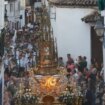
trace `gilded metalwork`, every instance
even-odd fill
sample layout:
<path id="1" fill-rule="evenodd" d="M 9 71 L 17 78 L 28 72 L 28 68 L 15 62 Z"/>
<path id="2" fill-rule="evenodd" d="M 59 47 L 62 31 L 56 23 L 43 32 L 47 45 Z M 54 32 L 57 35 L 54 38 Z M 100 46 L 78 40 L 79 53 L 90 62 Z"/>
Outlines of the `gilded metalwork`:
<path id="1" fill-rule="evenodd" d="M 63 68 L 58 68 L 58 57 L 57 44 L 56 40 L 54 40 L 53 32 L 51 28 L 51 25 L 49 16 L 47 10 L 45 6 L 42 6 L 36 13 L 36 18 L 39 23 L 40 23 L 38 33 L 39 37 L 40 36 L 37 42 L 38 47 L 38 51 L 37 53 L 38 57 L 37 60 L 38 60 L 36 68 L 32 68 L 29 72 L 29 76 L 27 79 L 22 79 L 20 83 L 19 88 L 16 95 L 15 100 L 15 105 L 25 105 L 23 104 L 30 105 L 52 105 L 63 105 L 67 104 L 71 102 L 72 105 L 82 105 L 82 96 L 77 95 L 80 90 L 78 90 L 78 87 L 75 82 L 71 78 L 71 83 L 70 81 L 68 82 L 66 75 L 66 70 Z M 66 102 L 64 99 L 67 98 Z M 75 102 L 72 101 L 75 99 Z M 59 98 L 60 100 L 60 101 L 58 100 Z M 74 98 L 71 97 L 73 96 Z M 29 103 L 32 102 L 31 104 Z M 25 81 L 26 80 L 26 83 Z M 63 98 L 62 97 L 63 95 Z"/>
<path id="2" fill-rule="evenodd" d="M 55 43 L 57 43 L 56 40 L 54 40 L 53 32 L 51 26 L 49 15 L 45 6 L 42 7 L 44 8 L 40 8 L 40 12 L 38 11 L 35 13 L 39 15 L 36 15 L 36 16 L 38 20 L 36 21 L 40 22 L 39 30 L 40 32 L 40 37 L 38 41 L 38 48 L 39 52 L 38 57 L 38 63 L 37 68 L 38 66 L 38 72 L 36 73 L 45 75 L 48 74 L 58 74 L 58 70 L 56 69 L 58 64 L 57 62 L 58 58 L 57 44 Z"/>

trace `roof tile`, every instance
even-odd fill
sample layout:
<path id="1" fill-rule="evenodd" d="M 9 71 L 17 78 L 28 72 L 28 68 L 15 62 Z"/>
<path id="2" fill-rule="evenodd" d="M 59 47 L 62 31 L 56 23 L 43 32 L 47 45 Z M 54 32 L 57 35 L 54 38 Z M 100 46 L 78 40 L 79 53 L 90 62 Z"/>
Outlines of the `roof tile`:
<path id="1" fill-rule="evenodd" d="M 49 0 L 50 3 L 54 5 L 61 6 L 59 5 L 63 6 L 61 5 L 65 6 L 69 6 L 67 5 L 72 6 L 97 6 L 97 0 Z"/>

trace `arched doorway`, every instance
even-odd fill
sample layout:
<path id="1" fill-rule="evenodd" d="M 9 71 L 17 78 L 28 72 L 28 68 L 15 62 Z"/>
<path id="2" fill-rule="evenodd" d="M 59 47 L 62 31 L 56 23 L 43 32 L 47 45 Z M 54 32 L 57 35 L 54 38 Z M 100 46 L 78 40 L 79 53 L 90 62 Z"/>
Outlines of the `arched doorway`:
<path id="1" fill-rule="evenodd" d="M 42 102 L 43 100 L 43 105 L 53 105 L 54 100 L 55 100 L 53 96 L 48 95 L 44 97 L 43 96 Z"/>

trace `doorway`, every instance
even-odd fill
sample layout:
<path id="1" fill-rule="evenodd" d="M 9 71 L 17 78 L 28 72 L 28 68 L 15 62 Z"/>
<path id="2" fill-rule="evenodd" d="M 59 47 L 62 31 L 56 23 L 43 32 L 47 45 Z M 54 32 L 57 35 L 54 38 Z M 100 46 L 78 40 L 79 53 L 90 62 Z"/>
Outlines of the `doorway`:
<path id="1" fill-rule="evenodd" d="M 48 95 L 44 97 L 43 96 L 42 102 L 43 100 L 43 105 L 53 105 L 54 100 L 55 100 L 53 96 Z"/>
<path id="2" fill-rule="evenodd" d="M 99 39 L 99 38 L 96 33 L 93 26 L 92 28 L 91 26 L 91 59 L 94 59 L 95 58 L 100 67 L 103 61 L 103 52 L 102 43 Z"/>

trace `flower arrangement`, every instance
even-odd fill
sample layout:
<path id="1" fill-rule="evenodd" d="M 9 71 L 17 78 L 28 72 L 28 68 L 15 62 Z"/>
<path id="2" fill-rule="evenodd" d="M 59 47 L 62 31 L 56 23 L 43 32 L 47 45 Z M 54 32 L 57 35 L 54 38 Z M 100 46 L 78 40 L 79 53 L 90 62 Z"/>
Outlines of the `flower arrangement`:
<path id="1" fill-rule="evenodd" d="M 59 97 L 59 101 L 68 105 L 68 104 L 71 105 L 72 105 L 72 103 L 74 100 L 74 93 L 73 95 L 72 90 L 67 87 L 66 89 L 67 90 L 63 92 L 65 93 L 62 93 Z"/>
<path id="2" fill-rule="evenodd" d="M 59 97 L 59 101 L 68 105 L 68 104 L 71 105 L 72 105 L 72 104 L 74 97 L 72 94 L 64 94 L 66 95 L 62 95 Z"/>
<path id="3" fill-rule="evenodd" d="M 14 96 L 14 101 L 15 105 L 19 105 L 17 104 L 21 105 L 25 104 L 26 105 L 33 105 L 37 103 L 38 101 L 38 96 L 36 96 L 36 95 L 32 93 L 31 89 L 25 89 L 24 93 L 22 94 L 17 93 L 15 97 Z"/>
<path id="4" fill-rule="evenodd" d="M 79 90 L 76 94 L 73 90 L 75 90 L 71 87 L 67 87 L 66 89 L 67 90 L 63 92 L 59 97 L 59 101 L 66 104 L 67 105 L 82 105 L 83 101 L 83 96 L 81 92 Z"/>
<path id="5" fill-rule="evenodd" d="M 23 94 L 21 98 L 21 102 L 29 105 L 29 104 L 32 105 L 38 102 L 38 97 L 34 94 L 32 94 L 31 89 L 26 89 L 24 94 Z"/>

